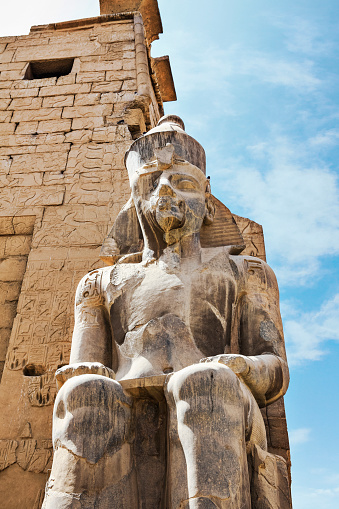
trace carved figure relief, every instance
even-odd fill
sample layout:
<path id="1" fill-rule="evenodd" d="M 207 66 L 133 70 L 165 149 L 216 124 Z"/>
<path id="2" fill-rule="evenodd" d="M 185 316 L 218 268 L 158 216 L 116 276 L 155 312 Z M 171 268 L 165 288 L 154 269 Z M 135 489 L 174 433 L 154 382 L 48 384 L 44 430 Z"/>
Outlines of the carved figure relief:
<path id="1" fill-rule="evenodd" d="M 28 255 L 30 251 L 35 216 L 13 217 L 7 216 L 0 218 L 0 325 L 0 382 L 1 380 L 12 328 L 16 313 L 22 282 L 25 272 Z M 14 364 L 18 362 L 15 358 Z"/>
<path id="2" fill-rule="evenodd" d="M 187 134 L 180 117 L 168 116 L 161 119 L 156 128 L 134 141 L 125 158 L 131 189 L 131 198 L 119 215 L 102 249 L 102 258 L 109 266 L 86 274 L 78 285 L 75 302 L 75 320 L 69 364 L 56 371 L 58 387 L 53 416 L 54 459 L 43 505 L 44 509 L 64 508 L 177 509 L 286 509 L 291 507 L 286 463 L 284 459 L 268 452 L 265 424 L 260 410 L 278 400 L 287 390 L 289 379 L 279 307 L 278 287 L 273 271 L 261 258 L 241 254 L 244 249 L 243 238 L 230 211 L 211 194 L 210 182 L 205 175 L 205 154 L 201 145 Z"/>
<path id="3" fill-rule="evenodd" d="M 52 458 L 52 440 L 36 440 L 29 438 L 28 439 L 16 440 L 0 440 L 0 471 L 15 463 L 16 463 L 24 470 L 37 473 L 46 473 L 51 468 Z"/>

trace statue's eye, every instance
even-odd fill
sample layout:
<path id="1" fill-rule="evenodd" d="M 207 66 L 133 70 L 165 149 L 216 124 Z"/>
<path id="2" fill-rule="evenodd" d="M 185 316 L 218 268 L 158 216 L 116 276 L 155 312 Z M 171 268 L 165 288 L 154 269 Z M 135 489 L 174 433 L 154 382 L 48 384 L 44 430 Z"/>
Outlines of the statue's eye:
<path id="1" fill-rule="evenodd" d="M 178 180 L 176 183 L 176 187 L 179 189 L 185 190 L 196 189 L 196 185 L 193 181 L 186 179 L 182 179 L 184 180 Z"/>

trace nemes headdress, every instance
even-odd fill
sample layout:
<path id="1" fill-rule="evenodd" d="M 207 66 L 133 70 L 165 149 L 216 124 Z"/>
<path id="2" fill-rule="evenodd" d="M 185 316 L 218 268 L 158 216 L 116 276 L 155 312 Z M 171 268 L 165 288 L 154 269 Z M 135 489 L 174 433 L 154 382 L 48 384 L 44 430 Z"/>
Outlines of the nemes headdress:
<path id="1" fill-rule="evenodd" d="M 125 165 L 128 171 L 129 177 L 131 177 L 135 171 L 146 163 L 155 159 L 158 150 L 164 148 L 170 144 L 173 148 L 176 156 L 187 161 L 200 169 L 206 175 L 206 158 L 204 149 L 197 141 L 186 133 L 184 124 L 180 117 L 173 115 L 166 115 L 160 119 L 156 127 L 135 141 L 125 155 Z"/>
<path id="2" fill-rule="evenodd" d="M 204 149 L 197 141 L 186 133 L 184 124 L 180 117 L 173 115 L 167 115 L 160 119 L 157 126 L 141 137 L 134 141 L 125 156 L 125 164 L 130 180 L 135 172 L 145 164 L 157 159 L 162 151 L 168 147 L 172 147 L 170 152 L 176 157 L 189 162 L 206 174 L 206 158 Z M 143 237 L 132 196 L 119 213 L 109 234 L 103 242 L 100 257 L 106 264 L 111 265 L 119 262 L 134 262 L 141 261 L 143 246 Z M 200 231 L 201 248 L 209 248 L 225 246 L 230 246 L 232 254 L 239 254 L 244 248 L 244 242 L 241 234 L 229 209 L 211 194 L 209 198 L 213 203 L 215 210 L 214 222 L 209 225 L 203 225 Z"/>

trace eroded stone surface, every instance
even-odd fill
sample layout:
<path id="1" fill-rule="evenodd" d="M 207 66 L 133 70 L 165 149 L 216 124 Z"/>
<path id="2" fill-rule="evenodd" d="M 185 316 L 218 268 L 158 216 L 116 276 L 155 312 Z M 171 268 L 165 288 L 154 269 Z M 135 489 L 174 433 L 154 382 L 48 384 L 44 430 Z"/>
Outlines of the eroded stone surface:
<path id="1" fill-rule="evenodd" d="M 250 469 L 252 478 L 251 483 L 252 509 L 289 509 L 291 506 L 290 494 L 289 477 L 285 461 L 279 456 L 271 454 L 263 450 L 256 446 L 253 447 L 251 456 L 250 465 Z"/>
<path id="2" fill-rule="evenodd" d="M 16 234 L 16 229 L 14 223 L 8 218 L 2 218 L 0 225 L 0 382 L 2 376 L 9 344 L 12 327 L 16 314 L 18 301 L 22 283 L 26 268 L 27 260 L 31 245 L 33 228 L 33 222 L 28 234 Z"/>

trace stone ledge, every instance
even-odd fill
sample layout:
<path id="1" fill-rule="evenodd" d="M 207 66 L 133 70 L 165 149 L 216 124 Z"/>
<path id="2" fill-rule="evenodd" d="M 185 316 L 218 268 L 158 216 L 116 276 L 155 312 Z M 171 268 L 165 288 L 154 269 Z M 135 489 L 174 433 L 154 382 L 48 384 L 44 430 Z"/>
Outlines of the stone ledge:
<path id="1" fill-rule="evenodd" d="M 159 34 L 163 32 L 162 23 L 157 0 L 100 0 L 100 11 L 101 15 L 106 15 L 114 13 L 116 15 L 136 11 L 140 12 L 142 16 L 148 44 L 150 44 L 155 40 L 159 38 Z"/>
<path id="2" fill-rule="evenodd" d="M 161 96 L 162 101 L 165 102 L 176 101 L 177 99 L 174 82 L 169 59 L 169 56 L 161 56 L 163 57 L 152 58 L 152 69 L 156 75 Z"/>
<path id="3" fill-rule="evenodd" d="M 31 26 L 30 33 L 42 32 L 46 31 L 67 30 L 67 31 L 80 29 L 86 27 L 91 27 L 98 24 L 102 24 L 111 23 L 116 21 L 134 19 L 135 12 L 140 12 L 142 16 L 145 28 L 147 41 L 149 45 L 155 40 L 159 38 L 159 34 L 163 32 L 162 23 L 157 0 L 100 0 L 100 16 L 93 17 L 41 25 Z"/>
<path id="4" fill-rule="evenodd" d="M 154 398 L 159 401 L 164 400 L 164 386 L 166 379 L 168 375 L 164 374 L 162 375 L 155 375 L 147 377 L 134 379 L 118 380 L 124 389 L 135 397 L 144 397 L 148 395 Z"/>
<path id="5" fill-rule="evenodd" d="M 134 20 L 134 12 L 128 11 L 115 14 L 102 15 L 94 17 L 89 18 L 85 18 L 49 24 L 32 26 L 30 30 L 30 33 L 45 31 L 49 31 L 66 30 L 68 31 L 86 27 L 90 28 L 91 27 L 98 24 L 105 24 L 112 23 L 116 21 L 125 20 Z"/>

